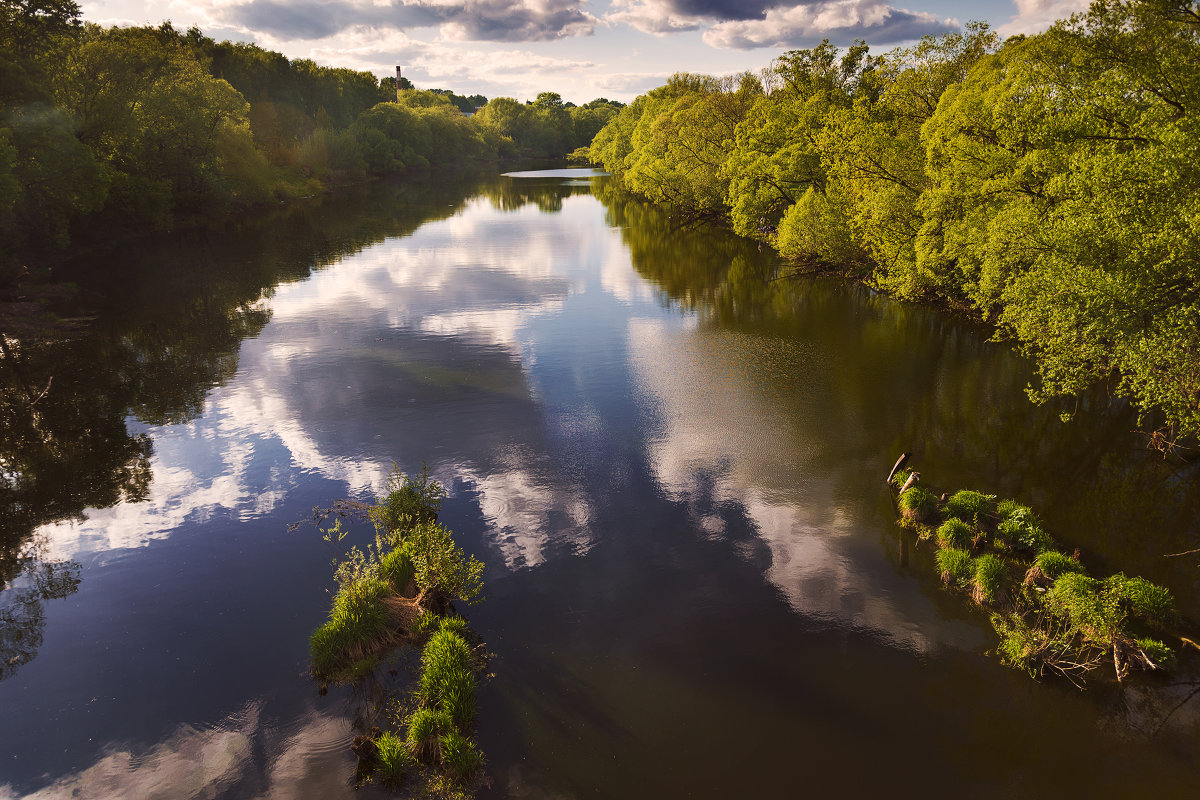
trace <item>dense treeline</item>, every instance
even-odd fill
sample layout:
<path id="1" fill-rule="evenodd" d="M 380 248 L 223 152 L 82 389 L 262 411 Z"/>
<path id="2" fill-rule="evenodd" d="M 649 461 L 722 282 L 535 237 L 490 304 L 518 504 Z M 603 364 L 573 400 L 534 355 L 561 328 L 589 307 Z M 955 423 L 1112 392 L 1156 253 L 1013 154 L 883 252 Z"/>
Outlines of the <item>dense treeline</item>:
<path id="1" fill-rule="evenodd" d="M 1104 1 L 1036 36 L 1001 39 L 983 24 L 875 57 L 862 42 L 841 53 L 828 44 L 784 54 L 764 74 L 720 78 L 681 74 L 629 105 L 596 136 L 590 154 L 633 192 L 701 214 L 725 217 L 739 233 L 768 241 L 789 259 L 848 267 L 895 296 L 938 302 L 972 310 L 1032 355 L 1041 376 L 1034 398 L 1077 395 L 1099 383 L 1137 402 L 1169 438 L 1200 435 L 1200 70 L 1200 4 L 1176 0 Z"/>
<path id="2" fill-rule="evenodd" d="M 445 162 L 488 161 L 512 157 L 560 157 L 588 142 L 622 105 L 601 99 L 577 108 L 546 92 L 525 105 L 509 98 L 462 97 L 447 90 L 417 91 L 406 80 L 398 95 L 395 79 L 288 58 L 250 44 L 213 41 L 194 28 L 182 33 L 170 26 L 106 29 L 82 22 L 75 0 L 0 0 L 0 284 L 23 252 L 65 244 L 81 225 L 110 232 L 113 228 L 163 229 L 197 217 L 219 217 L 233 209 L 318 193 L 331 185 Z"/>

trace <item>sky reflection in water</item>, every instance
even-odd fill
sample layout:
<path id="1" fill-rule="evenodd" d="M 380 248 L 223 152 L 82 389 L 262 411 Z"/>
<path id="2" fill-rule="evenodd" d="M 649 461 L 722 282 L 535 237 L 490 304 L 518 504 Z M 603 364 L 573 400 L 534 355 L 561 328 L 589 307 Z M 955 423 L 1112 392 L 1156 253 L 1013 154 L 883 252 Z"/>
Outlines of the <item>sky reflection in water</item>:
<path id="1" fill-rule="evenodd" d="M 497 654 L 496 677 L 481 695 L 481 739 L 499 794 L 614 792 L 621 785 L 719 795 L 747 780 L 740 767 L 723 773 L 712 754 L 752 760 L 758 729 L 776 757 L 798 746 L 835 769 L 856 763 L 852 749 L 880 745 L 872 731 L 915 714 L 944 692 L 951 745 L 976 723 L 953 716 L 969 694 L 990 715 L 1026 680 L 980 658 L 986 632 L 955 602 L 898 566 L 897 538 L 879 485 L 895 450 L 920 441 L 934 460 L 955 448 L 987 453 L 991 434 L 944 430 L 945 415 L 1011 413 L 1025 375 L 1017 359 L 988 352 L 963 333 L 825 289 L 777 290 L 759 306 L 739 294 L 743 317 L 721 319 L 731 262 L 765 288 L 771 259 L 743 242 L 682 230 L 582 192 L 574 175 L 524 191 L 515 179 L 406 235 L 347 252 L 303 281 L 281 284 L 264 301 L 271 321 L 239 348 L 237 373 L 209 391 L 201 414 L 176 425 L 129 424 L 153 439 L 149 496 L 42 528 L 47 556 L 84 564 L 81 592 L 51 606 L 42 654 L 0 689 L 15 724 L 0 739 L 15 755 L 0 776 L 0 795 L 69 796 L 73 790 L 165 798 L 180 790 L 244 797 L 341 796 L 351 775 L 341 699 L 317 700 L 304 672 L 306 635 L 325 615 L 329 556 L 312 533 L 285 533 L 312 505 L 380 491 L 392 462 L 411 472 L 424 464 L 452 491 L 443 518 L 488 565 L 489 600 L 470 615 Z M 1095 718 L 1076 697 L 1031 698 L 997 732 L 1039 724 L 1087 727 Z M 902 363 L 913 342 L 950 342 L 916 369 Z M 758 774 L 762 792 L 790 784 L 786 768 Z M 982 360 L 991 370 L 983 381 L 962 380 Z M 741 730 L 731 752 L 721 725 Z M 671 255 L 656 260 L 647 254 L 668 244 Z M 906 681 L 906 699 L 897 699 L 893 681 Z M 679 291 L 672 270 L 692 276 Z"/>

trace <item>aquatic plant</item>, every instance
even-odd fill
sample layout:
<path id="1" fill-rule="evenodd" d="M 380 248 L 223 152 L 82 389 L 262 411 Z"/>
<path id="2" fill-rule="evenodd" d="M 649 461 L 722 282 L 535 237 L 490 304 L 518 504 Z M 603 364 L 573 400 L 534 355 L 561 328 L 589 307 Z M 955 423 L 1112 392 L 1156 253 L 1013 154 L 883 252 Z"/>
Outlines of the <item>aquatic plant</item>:
<path id="1" fill-rule="evenodd" d="M 898 470 L 891 478 L 891 485 L 894 489 L 898 490 L 902 488 L 911 474 L 912 470 L 907 468 Z"/>
<path id="2" fill-rule="evenodd" d="M 1023 582 L 1027 585 L 1036 585 L 1049 584 L 1062 575 L 1070 572 L 1084 574 L 1086 570 L 1081 563 L 1065 554 L 1054 550 L 1047 550 L 1038 554 L 1025 575 Z"/>
<path id="3" fill-rule="evenodd" d="M 403 739 L 394 733 L 388 731 L 382 733 L 374 740 L 377 762 L 375 777 L 385 785 L 394 787 L 401 784 L 416 765 L 416 760 Z"/>
<path id="4" fill-rule="evenodd" d="M 957 586 L 965 586 L 974 578 L 974 569 L 970 553 L 965 550 L 950 548 L 939 550 L 935 556 L 942 581 L 948 585 Z"/>
<path id="5" fill-rule="evenodd" d="M 465 780 L 476 774 L 483 764 L 483 756 L 472 742 L 457 731 L 451 730 L 442 736 L 440 743 L 442 762 L 452 774 L 461 780 Z"/>
<path id="6" fill-rule="evenodd" d="M 417 525 L 435 522 L 446 492 L 439 482 L 430 478 L 427 466 L 423 466 L 421 474 L 414 476 L 405 475 L 394 463 L 386 484 L 387 493 L 368 510 L 369 517 L 378 531 L 386 535 L 393 535 L 402 538 L 409 529 Z"/>
<path id="7" fill-rule="evenodd" d="M 920 519 L 917 512 L 932 499 L 932 490 L 915 487 L 901 493 L 898 504 L 909 528 L 923 541 L 936 534 L 939 548 L 935 556 L 941 580 L 952 588 L 969 591 L 974 603 L 996 607 L 990 619 L 999 639 L 995 652 L 1004 663 L 1038 676 L 1053 672 L 1082 687 L 1088 674 L 1108 662 L 1120 682 L 1133 669 L 1149 670 L 1170 669 L 1176 662 L 1175 652 L 1159 639 L 1142 635 L 1146 629 L 1164 630 L 1179 621 L 1170 591 L 1147 580 L 1119 573 L 1100 580 L 1089 576 L 1077 557 L 1059 551 L 1031 509 L 1011 499 L 995 503 L 993 496 L 970 490 L 957 491 L 943 506 L 947 519 L 934 529 L 928 522 L 937 509 Z M 967 547 L 979 553 L 974 559 Z"/>
<path id="8" fill-rule="evenodd" d="M 989 552 L 975 558 L 972 563 L 973 575 L 971 580 L 972 592 L 972 599 L 979 605 L 994 602 L 997 598 L 1002 588 L 1002 584 L 1006 571 L 1004 561 Z"/>
<path id="9" fill-rule="evenodd" d="M 380 558 L 379 569 L 380 575 L 389 582 L 396 592 L 403 593 L 408 585 L 415 577 L 415 570 L 410 547 L 406 545 L 389 550 Z"/>
<path id="10" fill-rule="evenodd" d="M 409 751 L 417 758 L 426 763 L 435 763 L 441 760 L 440 742 L 442 734 L 454 729 L 453 722 L 449 714 L 442 710 L 422 705 L 412 713 L 406 723 L 407 727 L 406 742 Z"/>
<path id="11" fill-rule="evenodd" d="M 957 518 L 947 519 L 937 530 L 937 540 L 940 547 L 947 548 L 955 548 L 962 549 L 970 546 L 975 535 L 975 531 L 972 526 Z"/>
<path id="12" fill-rule="evenodd" d="M 982 525 L 987 517 L 993 513 L 995 495 L 987 495 L 971 490 L 960 490 L 950 497 L 945 504 L 944 511 L 948 516 L 955 517 L 971 524 Z"/>
<path id="13" fill-rule="evenodd" d="M 916 485 L 901 493 L 897 502 L 903 516 L 907 519 L 919 522 L 927 521 L 933 518 L 937 511 L 937 498 L 931 491 L 920 485 Z"/>
<path id="14" fill-rule="evenodd" d="M 1029 508 L 1011 501 L 1004 501 L 997 506 L 997 513 L 1000 519 L 994 539 L 997 543 L 1011 550 L 1038 553 L 1051 549 L 1054 545 L 1053 540 L 1043 529 L 1041 523 Z"/>
<path id="15" fill-rule="evenodd" d="M 469 731 L 473 722 L 475 711 L 475 681 L 470 648 L 460 635 L 449 629 L 441 629 L 430 637 L 422 652 L 421 671 L 418 681 L 418 694 L 423 704 L 440 709 L 449 714 L 455 725 L 460 731 Z"/>
<path id="16" fill-rule="evenodd" d="M 1106 578 L 1105 586 L 1115 594 L 1123 610 L 1154 628 L 1162 628 L 1177 622 L 1178 617 L 1173 598 L 1166 588 L 1139 577 L 1130 578 L 1121 573 Z"/>
<path id="17" fill-rule="evenodd" d="M 405 539 L 412 557 L 416 583 L 421 592 L 421 601 L 424 606 L 439 613 L 443 612 L 453 600 L 461 600 L 469 604 L 477 601 L 481 597 L 483 564 L 474 557 L 467 557 L 462 549 L 456 545 L 449 530 L 436 522 L 426 522 L 415 526 L 408 531 Z"/>
<path id="18" fill-rule="evenodd" d="M 375 574 L 364 574 L 344 583 L 334 597 L 329 619 L 310 636 L 310 651 L 314 674 L 324 679 L 335 679 L 345 667 L 365 660 L 381 643 L 389 640 L 389 615 L 381 600 L 389 590 L 387 583 Z"/>

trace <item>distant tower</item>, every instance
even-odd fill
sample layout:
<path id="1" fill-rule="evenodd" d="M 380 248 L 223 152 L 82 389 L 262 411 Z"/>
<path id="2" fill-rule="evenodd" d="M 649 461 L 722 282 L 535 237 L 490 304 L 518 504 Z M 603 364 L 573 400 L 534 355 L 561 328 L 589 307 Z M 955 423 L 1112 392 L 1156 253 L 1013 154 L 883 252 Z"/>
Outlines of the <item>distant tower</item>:
<path id="1" fill-rule="evenodd" d="M 397 103 L 401 100 L 402 83 L 401 66 L 397 65 L 395 68 L 396 72 L 396 83 Z"/>

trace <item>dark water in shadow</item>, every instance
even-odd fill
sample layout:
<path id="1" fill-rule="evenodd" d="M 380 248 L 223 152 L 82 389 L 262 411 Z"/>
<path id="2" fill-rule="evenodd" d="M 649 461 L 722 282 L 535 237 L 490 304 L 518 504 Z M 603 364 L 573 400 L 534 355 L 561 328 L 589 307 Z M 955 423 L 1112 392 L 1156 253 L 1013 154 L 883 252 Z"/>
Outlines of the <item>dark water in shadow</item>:
<path id="1" fill-rule="evenodd" d="M 317 504 L 378 491 L 393 461 L 410 472 L 425 464 L 451 490 L 442 518 L 488 566 L 486 601 L 468 614 L 495 654 L 478 716 L 494 797 L 565 797 L 961 795 L 1194 796 L 1200 787 L 1200 697 L 1167 714 L 1192 689 L 1190 672 L 1123 692 L 1033 682 L 985 654 L 994 643 L 986 618 L 937 586 L 928 549 L 903 546 L 882 481 L 898 451 L 911 450 L 926 479 L 949 487 L 974 486 L 1036 504 L 1053 532 L 1097 571 L 1115 567 L 1169 584 L 1190 616 L 1200 618 L 1200 577 L 1194 560 L 1161 558 L 1197 545 L 1200 496 L 1196 475 L 1147 456 L 1129 411 L 1091 398 L 1073 423 L 1024 399 L 1029 366 L 971 326 L 826 280 L 773 280 L 774 260 L 743 240 L 695 229 L 576 174 L 549 178 L 441 178 L 426 185 L 375 186 L 231 229 L 91 257 L 75 266 L 96 318 L 89 328 L 49 347 L 24 346 L 3 372 L 0 639 L 0 797 L 324 797 L 352 795 L 347 693 L 319 697 L 306 675 L 307 635 L 328 611 L 331 551 L 311 529 L 286 530 Z M 31 408 L 21 394 L 53 378 L 50 392 Z"/>

